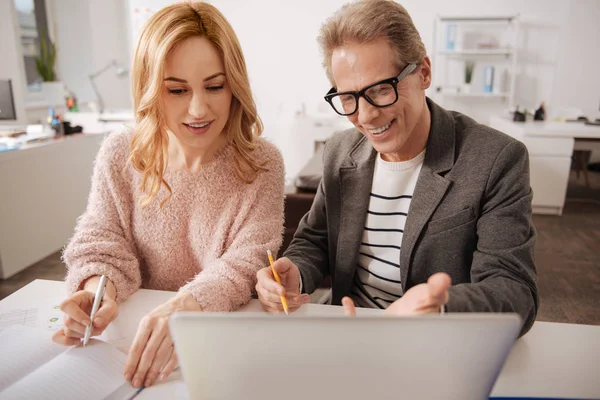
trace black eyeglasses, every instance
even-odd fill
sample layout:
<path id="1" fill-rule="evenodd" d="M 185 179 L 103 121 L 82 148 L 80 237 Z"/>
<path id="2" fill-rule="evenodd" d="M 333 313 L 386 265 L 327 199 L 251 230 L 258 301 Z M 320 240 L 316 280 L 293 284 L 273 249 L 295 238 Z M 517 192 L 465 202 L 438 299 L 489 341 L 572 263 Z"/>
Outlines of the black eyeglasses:
<path id="1" fill-rule="evenodd" d="M 358 107 L 359 98 L 362 97 L 373 106 L 381 108 L 389 106 L 395 103 L 398 99 L 398 95 L 397 86 L 399 82 L 413 72 L 419 66 L 415 63 L 411 63 L 406 66 L 398 76 L 380 81 L 368 86 L 357 92 L 347 91 L 349 92 L 337 92 L 335 88 L 331 89 L 324 98 L 332 107 L 337 114 L 344 116 L 348 116 L 353 114 L 357 111 Z"/>

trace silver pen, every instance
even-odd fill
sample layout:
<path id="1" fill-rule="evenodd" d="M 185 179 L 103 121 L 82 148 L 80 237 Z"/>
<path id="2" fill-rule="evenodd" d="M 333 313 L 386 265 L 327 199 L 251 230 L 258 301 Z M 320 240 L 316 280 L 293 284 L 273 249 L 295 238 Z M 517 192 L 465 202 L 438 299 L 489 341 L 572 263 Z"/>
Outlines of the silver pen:
<path id="1" fill-rule="evenodd" d="M 105 275 L 101 275 L 98 286 L 95 295 L 90 315 L 90 324 L 86 328 L 83 340 L 83 347 L 87 344 L 90 338 L 93 328 L 93 321 L 96 313 L 101 303 L 106 289 L 107 279 Z"/>

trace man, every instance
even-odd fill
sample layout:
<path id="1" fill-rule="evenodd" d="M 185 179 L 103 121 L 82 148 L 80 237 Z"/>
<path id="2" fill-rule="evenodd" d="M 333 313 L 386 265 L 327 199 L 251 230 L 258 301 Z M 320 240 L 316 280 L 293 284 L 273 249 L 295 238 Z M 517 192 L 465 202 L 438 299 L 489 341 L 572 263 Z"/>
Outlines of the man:
<path id="1" fill-rule="evenodd" d="M 324 64 L 333 87 L 325 98 L 336 112 L 347 117 L 357 128 L 331 136 L 327 142 L 323 157 L 324 173 L 311 209 L 304 217 L 287 252 L 274 265 L 282 280 L 277 285 L 269 268 L 259 271 L 256 289 L 264 310 L 277 312 L 282 310 L 280 295 L 284 294 L 292 311 L 309 301 L 308 296 L 327 275 L 332 277 L 332 304 L 344 304 L 351 315 L 355 306 L 386 308 L 386 313 L 397 315 L 448 312 L 517 312 L 524 321 L 521 335 L 529 330 L 535 319 L 538 302 L 533 251 L 535 232 L 531 222 L 531 192 L 527 149 L 523 144 L 462 114 L 445 110 L 426 97 L 425 90 L 431 85 L 431 62 L 410 16 L 402 6 L 391 0 L 358 1 L 342 7 L 322 28 L 319 40 L 325 59 Z"/>

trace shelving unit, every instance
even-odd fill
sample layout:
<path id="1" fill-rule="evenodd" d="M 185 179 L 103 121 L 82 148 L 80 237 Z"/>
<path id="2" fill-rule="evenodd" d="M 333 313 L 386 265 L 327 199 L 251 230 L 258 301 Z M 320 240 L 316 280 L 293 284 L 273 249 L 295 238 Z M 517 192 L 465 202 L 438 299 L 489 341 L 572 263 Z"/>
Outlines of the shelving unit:
<path id="1" fill-rule="evenodd" d="M 433 97 L 442 105 L 450 99 L 470 99 L 500 101 L 503 108 L 510 108 L 514 106 L 516 75 L 518 63 L 518 45 L 519 23 L 518 15 L 510 16 L 437 16 L 435 22 L 432 58 L 433 68 Z M 474 63 L 471 85 L 465 85 L 465 70 L 468 61 Z M 484 77 L 485 72 L 492 76 Z"/>

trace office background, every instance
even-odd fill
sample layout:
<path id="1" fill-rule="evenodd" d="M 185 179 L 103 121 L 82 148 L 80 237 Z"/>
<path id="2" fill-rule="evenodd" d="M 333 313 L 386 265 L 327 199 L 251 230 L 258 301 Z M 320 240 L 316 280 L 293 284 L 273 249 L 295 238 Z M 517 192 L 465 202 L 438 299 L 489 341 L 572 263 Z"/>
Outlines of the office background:
<path id="1" fill-rule="evenodd" d="M 265 136 L 280 148 L 284 156 L 288 185 L 293 186 L 297 177 L 318 150 L 318 144 L 334 131 L 346 127 L 347 122 L 333 114 L 321 97 L 329 89 L 315 38 L 322 22 L 346 1 L 340 0 L 279 1 L 275 0 L 211 0 L 229 19 L 238 35 L 246 56 L 252 85 L 259 111 L 265 123 Z M 442 46 L 435 30 L 436 16 L 516 16 L 519 22 L 519 33 L 516 45 L 515 83 L 512 104 L 532 111 L 544 101 L 548 119 L 585 116 L 591 120 L 600 117 L 600 54 L 597 50 L 600 33 L 600 2 L 593 0 L 557 0 L 551 4 L 542 0 L 510 0 L 492 3 L 475 0 L 401 1 L 412 16 L 428 51 L 434 58 L 433 70 L 442 69 L 444 61 L 433 52 Z M 38 87 L 28 79 L 28 64 L 22 31 L 28 13 L 35 12 L 36 22 L 45 21 L 45 30 L 57 48 L 56 73 L 61 83 L 77 97 L 82 114 L 97 111 L 97 96 L 88 77 L 113 62 L 129 68 L 137 34 L 145 19 L 159 8 L 172 2 L 168 0 L 0 0 L 0 79 L 11 79 L 17 118 L 12 121 L 0 121 L 0 126 L 33 124 L 43 120 L 49 106 L 64 106 L 41 96 Z M 600 312 L 597 307 L 600 290 L 600 181 L 599 173 L 589 170 L 589 185 L 584 181 L 578 163 L 574 162 L 570 173 L 562 216 L 534 215 L 534 221 L 539 234 L 536 251 L 542 301 L 539 318 L 543 320 L 600 324 Z M 439 96 L 433 88 L 427 93 L 447 107 L 461 111 L 486 124 L 492 116 L 506 117 L 510 115 L 509 102 L 503 97 Z M 129 112 L 132 105 L 128 76 L 120 77 L 111 69 L 96 78 L 95 82 L 107 110 L 116 114 Z M 47 258 L 0 282 L 0 298 L 34 278 L 60 279 L 64 273 L 57 247 Z M 77 189 L 66 205 L 71 211 L 60 232 L 75 224 L 71 216 L 81 212 L 84 205 L 87 179 L 83 168 Z M 4 176 L 6 184 L 0 188 L 0 200 L 15 185 L 28 186 L 18 175 Z M 5 226 L 0 237 L 9 238 L 12 231 L 38 230 L 38 226 Z M 585 153 L 585 165 L 600 162 L 600 151 Z M 93 154 L 94 141 L 89 141 L 85 153 Z M 91 169 L 91 156 L 80 164 Z M 34 30 L 44 30 L 38 23 Z M 28 243 L 21 241 L 24 250 Z"/>

